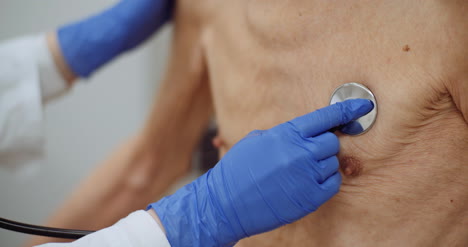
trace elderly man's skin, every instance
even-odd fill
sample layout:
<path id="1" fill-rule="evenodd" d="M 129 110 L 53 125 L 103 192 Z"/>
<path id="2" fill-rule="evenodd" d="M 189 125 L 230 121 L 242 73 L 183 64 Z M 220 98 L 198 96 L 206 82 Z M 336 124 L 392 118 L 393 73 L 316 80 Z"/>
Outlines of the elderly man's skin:
<path id="1" fill-rule="evenodd" d="M 204 51 L 221 138 L 225 144 L 223 152 L 251 129 L 266 128 L 292 117 L 326 105 L 333 90 L 343 83 L 353 81 L 364 83 L 375 93 L 378 102 L 379 115 L 373 128 L 363 136 L 341 136 L 340 160 L 344 177 L 340 193 L 316 212 L 289 226 L 239 242 L 242 246 L 468 246 L 468 210 L 468 96 L 468 2 L 464 1 L 292 1 L 233 1 L 229 2 L 205 1 L 205 5 L 195 4 L 187 0 L 179 3 L 190 12 L 202 11 L 198 26 L 201 38 L 197 40 Z"/>
<path id="2" fill-rule="evenodd" d="M 406 1 L 253 1 L 179 0 L 177 8 L 174 41 L 167 78 L 179 78 L 174 82 L 168 79 L 160 91 L 179 98 L 156 106 L 152 119 L 169 114 L 163 107 L 174 108 L 174 104 L 188 112 L 194 111 L 198 114 L 184 120 L 183 126 L 203 126 L 209 117 L 211 102 L 207 90 L 211 89 L 211 96 L 220 130 L 218 141 L 223 153 L 252 129 L 265 129 L 292 118 L 327 105 L 331 91 L 343 83 L 353 81 L 364 83 L 373 91 L 379 104 L 379 114 L 374 127 L 366 134 L 358 137 L 342 136 L 340 157 L 344 179 L 340 193 L 316 212 L 293 224 L 240 242 L 239 246 L 466 246 L 468 242 L 468 113 L 468 2 L 452 0 Z M 146 130 L 151 140 L 159 130 L 150 120 Z M 202 127 L 189 130 L 190 136 L 199 137 Z M 179 133 L 169 132 L 174 140 L 187 140 Z M 178 153 L 187 151 L 171 145 L 167 150 Z M 179 100 L 186 97 L 201 104 L 182 106 L 191 102 Z"/>

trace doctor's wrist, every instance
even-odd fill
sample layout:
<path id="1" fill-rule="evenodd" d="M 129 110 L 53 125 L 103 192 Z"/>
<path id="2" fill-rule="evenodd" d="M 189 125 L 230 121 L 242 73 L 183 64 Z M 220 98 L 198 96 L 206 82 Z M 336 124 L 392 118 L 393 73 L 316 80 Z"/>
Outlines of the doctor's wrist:
<path id="1" fill-rule="evenodd" d="M 52 56 L 53 59 L 57 69 L 62 77 L 68 84 L 69 87 L 72 86 L 77 77 L 70 68 L 65 59 L 61 50 L 59 43 L 58 44 L 57 33 L 55 32 L 50 32 L 46 34 L 46 40 L 49 51 Z"/>
<path id="2" fill-rule="evenodd" d="M 156 212 L 152 209 L 148 209 L 150 210 L 147 210 L 148 214 L 153 217 L 153 218 L 156 222 L 160 228 L 163 232 L 165 235 L 166 233 L 166 231 L 159 217 Z"/>
<path id="3" fill-rule="evenodd" d="M 223 196 L 214 191 L 211 171 L 216 167 L 178 190 L 174 194 L 167 196 L 156 202 L 148 205 L 147 209 L 155 211 L 160 219 L 165 228 L 167 238 L 171 246 L 184 246 L 205 247 L 224 246 L 222 247 L 234 246 L 236 242 L 246 236 L 240 235 L 234 230 L 238 224 L 232 221 L 234 217 L 232 211 L 224 211 L 225 208 L 221 207 L 220 197 Z"/>

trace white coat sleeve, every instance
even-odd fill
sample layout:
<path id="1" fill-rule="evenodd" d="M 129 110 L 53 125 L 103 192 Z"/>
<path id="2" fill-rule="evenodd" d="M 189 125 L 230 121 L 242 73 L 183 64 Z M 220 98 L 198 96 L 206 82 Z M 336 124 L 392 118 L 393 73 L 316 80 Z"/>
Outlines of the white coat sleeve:
<path id="1" fill-rule="evenodd" d="M 132 212 L 128 217 L 122 219 L 111 227 L 105 228 L 94 233 L 88 235 L 70 243 L 52 243 L 41 245 L 39 247 L 119 247 L 171 247 L 165 235 L 162 230 L 150 214 L 143 210 Z"/>
<path id="2" fill-rule="evenodd" d="M 42 115 L 42 103 L 59 95 L 67 90 L 67 85 L 59 73 L 47 46 L 45 35 L 36 35 L 0 42 L 0 166 L 6 166 L 17 170 L 22 167 L 21 171 L 38 163 L 42 155 L 43 138 Z"/>

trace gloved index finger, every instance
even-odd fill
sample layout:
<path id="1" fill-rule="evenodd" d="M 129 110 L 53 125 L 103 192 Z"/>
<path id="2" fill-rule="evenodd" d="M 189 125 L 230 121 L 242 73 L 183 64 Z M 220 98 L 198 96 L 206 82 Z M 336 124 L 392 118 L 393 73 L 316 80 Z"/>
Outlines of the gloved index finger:
<path id="1" fill-rule="evenodd" d="M 331 129 L 331 128 L 346 124 L 363 116 L 370 112 L 374 106 L 371 100 L 364 99 L 352 99 L 334 104 L 296 118 L 288 122 L 295 126 L 302 136 L 307 137 L 313 137 Z"/>

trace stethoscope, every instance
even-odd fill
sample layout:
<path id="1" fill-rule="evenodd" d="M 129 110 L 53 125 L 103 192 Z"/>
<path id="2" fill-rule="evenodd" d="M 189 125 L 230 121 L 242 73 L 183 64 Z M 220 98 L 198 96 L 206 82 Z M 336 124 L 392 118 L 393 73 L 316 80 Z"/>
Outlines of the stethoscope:
<path id="1" fill-rule="evenodd" d="M 70 229 L 56 228 L 34 225 L 14 221 L 3 218 L 0 218 L 0 228 L 13 231 L 27 234 L 51 237 L 70 239 L 78 239 L 84 236 L 94 232 L 95 231 L 80 230 Z"/>
<path id="2" fill-rule="evenodd" d="M 371 112 L 364 116 L 345 125 L 338 128 L 341 132 L 350 135 L 359 135 L 368 131 L 373 125 L 377 116 L 377 103 L 374 95 L 367 87 L 362 84 L 354 82 L 346 83 L 335 89 L 330 99 L 330 105 L 335 103 L 344 101 L 350 99 L 362 98 L 371 100 L 374 104 L 374 108 Z M 72 229 L 55 228 L 35 225 L 27 224 L 10 220 L 4 218 L 0 218 L 0 228 L 22 233 L 34 235 L 71 239 L 78 239 L 95 231 L 80 230 Z"/>

